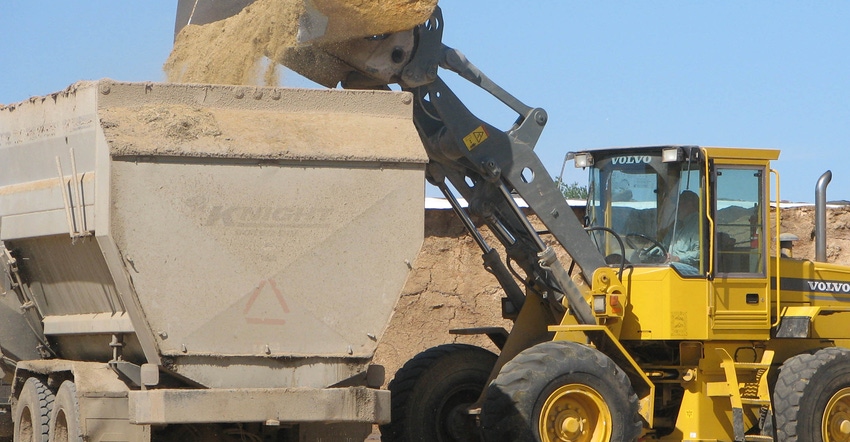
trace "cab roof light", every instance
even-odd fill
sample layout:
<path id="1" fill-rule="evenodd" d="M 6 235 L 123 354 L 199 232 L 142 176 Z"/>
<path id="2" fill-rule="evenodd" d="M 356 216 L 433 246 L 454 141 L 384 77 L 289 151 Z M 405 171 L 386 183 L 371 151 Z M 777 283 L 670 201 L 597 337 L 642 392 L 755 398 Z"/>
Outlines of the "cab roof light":
<path id="1" fill-rule="evenodd" d="M 680 162 L 684 160 L 684 154 L 683 150 L 679 147 L 672 147 L 670 148 L 666 148 L 662 150 L 662 162 L 667 163 L 676 162 Z"/>
<path id="2" fill-rule="evenodd" d="M 588 153 L 575 153 L 574 156 L 574 163 L 576 168 L 585 168 L 594 165 L 593 157 Z"/>

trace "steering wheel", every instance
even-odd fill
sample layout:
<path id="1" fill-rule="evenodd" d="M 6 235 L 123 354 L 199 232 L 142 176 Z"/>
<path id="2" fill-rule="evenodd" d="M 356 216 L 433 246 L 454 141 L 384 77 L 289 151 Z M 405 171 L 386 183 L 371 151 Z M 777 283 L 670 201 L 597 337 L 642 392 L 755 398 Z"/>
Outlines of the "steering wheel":
<path id="1" fill-rule="evenodd" d="M 638 233 L 627 233 L 624 238 L 627 245 L 637 251 L 637 257 L 644 263 L 663 263 L 666 259 L 668 253 L 666 247 L 661 242 L 646 235 Z"/>

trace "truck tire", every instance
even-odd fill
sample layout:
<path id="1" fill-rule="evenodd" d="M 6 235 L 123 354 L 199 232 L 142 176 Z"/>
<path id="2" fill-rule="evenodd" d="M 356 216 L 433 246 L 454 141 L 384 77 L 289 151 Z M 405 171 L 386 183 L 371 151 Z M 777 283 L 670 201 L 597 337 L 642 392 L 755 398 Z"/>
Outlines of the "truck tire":
<path id="1" fill-rule="evenodd" d="M 825 441 L 850 441 L 850 350 L 842 348 L 833 347 L 821 349 L 812 354 L 801 354 L 788 359 L 780 368 L 773 394 L 777 439 L 790 442 Z"/>
<path id="2" fill-rule="evenodd" d="M 13 410 L 14 442 L 48 442 L 50 412 L 54 401 L 54 394 L 46 387 L 42 381 L 31 376 L 25 382 Z"/>
<path id="3" fill-rule="evenodd" d="M 56 395 L 49 422 L 49 442 L 83 442 L 80 424 L 79 402 L 77 396 L 74 382 L 70 381 L 64 381 L 61 385 Z"/>
<path id="4" fill-rule="evenodd" d="M 546 442 L 563 441 L 586 442 L 634 441 L 641 434 L 642 422 L 638 412 L 638 399 L 625 373 L 609 357 L 594 349 L 574 342 L 552 341 L 536 345 L 522 352 L 504 366 L 498 376 L 489 386 L 481 417 L 484 440 L 489 442 L 508 441 L 539 441 Z"/>
<path id="5" fill-rule="evenodd" d="M 485 387 L 491 371 L 496 363 L 497 355 L 480 347 L 462 344 L 448 344 L 429 349 L 417 355 L 401 368 L 390 383 L 392 422 L 380 428 L 382 442 L 401 442 L 424 441 L 434 442 L 467 441 L 478 441 L 479 437 L 475 422 L 465 412 L 466 407 L 476 401 Z"/>

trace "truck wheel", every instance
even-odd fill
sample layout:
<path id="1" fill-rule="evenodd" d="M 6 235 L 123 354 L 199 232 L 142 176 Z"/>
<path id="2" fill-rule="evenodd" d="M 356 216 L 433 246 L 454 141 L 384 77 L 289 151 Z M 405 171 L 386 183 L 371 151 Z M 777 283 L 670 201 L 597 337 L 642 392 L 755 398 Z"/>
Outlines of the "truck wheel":
<path id="1" fill-rule="evenodd" d="M 641 433 L 642 421 L 638 413 L 638 399 L 624 371 L 604 354 L 596 350 L 574 342 L 552 341 L 536 345 L 522 352 L 504 366 L 498 376 L 489 386 L 481 417 L 484 441 L 596 442 L 619 441 L 634 441 Z"/>
<path id="2" fill-rule="evenodd" d="M 25 383 L 14 407 L 14 442 L 48 442 L 48 437 L 50 411 L 54 401 L 54 394 L 38 379 L 30 376 Z"/>
<path id="3" fill-rule="evenodd" d="M 812 354 L 801 354 L 788 359 L 780 368 L 773 394 L 777 436 L 779 440 L 792 442 L 823 441 L 845 442 L 850 441 L 850 349 L 832 347 L 822 349 Z"/>
<path id="4" fill-rule="evenodd" d="M 64 381 L 61 385 L 56 395 L 52 412 L 50 416 L 49 428 L 50 442 L 81 442 L 83 441 L 79 419 L 79 405 L 74 382 L 70 381 Z"/>
<path id="5" fill-rule="evenodd" d="M 466 408 L 477 400 L 484 388 L 497 359 L 496 354 L 479 347 L 462 344 L 448 344 L 429 349 L 417 355 L 401 368 L 390 383 L 392 423 L 380 427 L 383 442 L 431 441 L 435 442 L 466 441 L 477 441 L 479 438 L 474 420 L 466 413 Z"/>

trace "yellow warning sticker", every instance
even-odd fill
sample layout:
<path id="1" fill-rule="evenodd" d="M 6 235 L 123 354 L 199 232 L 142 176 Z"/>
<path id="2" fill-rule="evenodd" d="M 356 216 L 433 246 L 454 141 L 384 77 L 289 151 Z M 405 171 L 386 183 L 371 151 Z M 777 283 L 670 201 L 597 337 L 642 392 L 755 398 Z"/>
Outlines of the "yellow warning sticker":
<path id="1" fill-rule="evenodd" d="M 463 138 L 464 143 L 469 151 L 473 150 L 476 147 L 485 141 L 489 136 L 483 125 L 477 128 Z"/>

